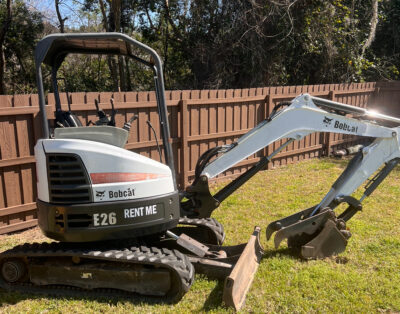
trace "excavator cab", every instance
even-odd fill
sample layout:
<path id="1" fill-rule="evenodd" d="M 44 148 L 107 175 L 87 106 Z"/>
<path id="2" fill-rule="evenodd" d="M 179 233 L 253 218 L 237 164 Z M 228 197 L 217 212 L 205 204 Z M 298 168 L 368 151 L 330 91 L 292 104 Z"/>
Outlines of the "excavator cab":
<path id="1" fill-rule="evenodd" d="M 37 44 L 35 55 L 40 110 L 43 122 L 43 136 L 37 143 L 35 147 L 38 175 L 38 208 L 39 224 L 46 236 L 60 241 L 73 242 L 101 241 L 113 239 L 129 238 L 159 233 L 175 227 L 178 223 L 180 214 L 179 195 L 176 184 L 175 173 L 164 94 L 163 72 L 160 59 L 154 50 L 125 35 L 117 33 L 89 34 L 56 34 L 47 36 Z M 111 98 L 111 116 L 109 117 L 100 109 L 97 99 L 95 103 L 99 120 L 95 122 L 95 126 L 83 126 L 76 115 L 71 111 L 70 104 L 68 110 L 63 110 L 59 96 L 57 72 L 67 54 L 110 54 L 129 57 L 153 70 L 165 164 L 124 149 L 128 137 L 130 125 L 129 121 L 123 126 L 116 126 L 114 102 Z M 51 78 L 55 100 L 55 110 L 54 131 L 50 126 L 47 116 L 42 76 L 42 64 L 50 65 L 51 69 Z"/>

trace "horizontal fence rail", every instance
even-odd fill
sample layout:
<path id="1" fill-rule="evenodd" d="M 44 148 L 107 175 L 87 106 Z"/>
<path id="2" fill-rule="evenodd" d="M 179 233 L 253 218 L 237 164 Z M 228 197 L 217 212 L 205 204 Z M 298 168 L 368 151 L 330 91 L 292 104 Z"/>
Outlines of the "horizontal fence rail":
<path id="1" fill-rule="evenodd" d="M 180 188 L 187 186 L 193 180 L 195 165 L 200 155 L 209 148 L 233 142 L 268 117 L 275 105 L 282 101 L 289 100 L 302 93 L 308 93 L 312 95 L 356 106 L 373 108 L 392 115 L 399 114 L 400 86 L 399 82 L 387 83 L 371 83 L 293 86 L 219 90 L 167 91 L 166 97 L 177 178 Z M 37 95 L 15 95 L 11 96 L 0 96 L 0 234 L 11 232 L 37 225 L 36 203 L 36 177 L 35 160 L 33 156 L 34 145 L 41 134 L 41 123 Z M 150 121 L 154 127 L 158 138 L 160 138 L 156 99 L 154 92 L 137 92 L 99 93 L 71 93 L 70 97 L 72 110 L 81 120 L 84 125 L 97 119 L 94 100 L 97 99 L 101 108 L 109 114 L 111 109 L 110 98 L 114 98 L 114 103 L 117 110 L 116 123 L 120 127 L 136 113 L 139 117 L 132 125 L 126 148 L 159 161 L 156 139 L 145 121 Z M 268 169 L 310 158 L 329 155 L 333 150 L 359 142 L 358 138 L 342 134 L 314 133 L 299 141 L 292 142 L 269 163 Z M 217 179 L 233 177 L 239 175 L 285 142 L 280 140 L 242 161 L 221 175 Z M 54 94 L 48 94 L 47 115 L 49 119 L 54 119 Z M 67 110 L 67 99 L 65 94 L 60 94 L 62 107 Z"/>

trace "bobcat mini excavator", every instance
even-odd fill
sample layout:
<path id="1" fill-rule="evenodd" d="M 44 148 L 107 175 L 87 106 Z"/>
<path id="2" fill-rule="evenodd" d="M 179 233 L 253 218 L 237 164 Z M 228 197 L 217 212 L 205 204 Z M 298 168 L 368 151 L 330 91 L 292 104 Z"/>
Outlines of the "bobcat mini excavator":
<path id="1" fill-rule="evenodd" d="M 43 124 L 43 135 L 35 146 L 38 198 L 37 202 L 39 225 L 45 235 L 60 242 L 26 244 L 15 247 L 0 254 L 0 286 L 10 291 L 67 295 L 113 296 L 137 294 L 176 302 L 187 292 L 193 282 L 194 271 L 225 279 L 223 297 L 226 304 L 237 309 L 241 307 L 263 254 L 259 240 L 260 228 L 256 227 L 248 243 L 234 246 L 222 246 L 225 235 L 222 227 L 211 215 L 221 202 L 267 165 L 276 154 L 292 142 L 315 132 L 331 132 L 376 138 L 356 155 L 319 204 L 272 223 L 267 228 L 267 239 L 276 233 L 274 241 L 276 248 L 284 240 L 305 259 L 322 258 L 343 252 L 351 235 L 345 223 L 360 210 L 363 199 L 371 194 L 400 161 L 399 136 L 400 119 L 305 94 L 276 106 L 268 118 L 232 144 L 211 148 L 202 155 L 196 165 L 194 182 L 183 191 L 177 189 L 173 154 L 171 148 L 161 62 L 155 51 L 130 37 L 119 33 L 79 34 L 50 34 L 38 43 L 35 54 L 40 111 Z M 57 71 L 67 55 L 72 53 L 95 54 L 113 54 L 129 57 L 153 70 L 162 141 L 163 163 L 124 149 L 133 117 L 121 127 L 116 126 L 114 104 L 109 118 L 95 102 L 99 119 L 94 126 L 82 126 L 81 121 L 69 110 L 62 110 L 58 87 Z M 209 180 L 270 144 L 285 138 L 285 143 L 213 195 L 209 191 Z M 43 63 L 50 66 L 56 107 L 54 123 L 49 125 L 41 69 Z M 376 171 L 360 200 L 355 198 L 351 194 Z M 343 202 L 349 206 L 338 216 L 333 210 Z"/>

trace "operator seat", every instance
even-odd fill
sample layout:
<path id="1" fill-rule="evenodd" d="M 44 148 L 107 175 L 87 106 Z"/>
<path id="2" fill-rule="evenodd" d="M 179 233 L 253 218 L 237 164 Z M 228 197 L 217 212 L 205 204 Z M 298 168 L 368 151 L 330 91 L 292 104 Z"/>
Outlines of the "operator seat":
<path id="1" fill-rule="evenodd" d="M 112 145 L 123 148 L 127 142 L 129 134 L 127 130 L 121 128 L 110 126 L 84 126 L 80 127 L 76 127 L 56 128 L 54 131 L 54 139 L 78 139 L 94 141 Z"/>

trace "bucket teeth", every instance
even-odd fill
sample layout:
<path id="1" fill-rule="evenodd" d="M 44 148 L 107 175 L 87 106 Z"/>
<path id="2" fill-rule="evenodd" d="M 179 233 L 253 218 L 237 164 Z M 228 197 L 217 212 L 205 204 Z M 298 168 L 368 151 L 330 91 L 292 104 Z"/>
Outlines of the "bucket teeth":
<path id="1" fill-rule="evenodd" d="M 309 217 L 309 215 L 315 207 L 312 207 L 282 219 L 270 223 L 267 229 L 267 240 L 271 237 L 274 232 L 276 232 L 274 240 L 275 248 L 278 248 L 282 241 L 286 239 L 289 247 L 299 249 L 302 258 L 309 259 L 323 258 L 338 254 L 344 251 L 347 245 L 347 241 L 351 236 L 350 232 L 346 229 L 346 224 L 344 220 L 336 218 L 335 213 L 329 207 L 322 210 L 316 215 Z"/>

